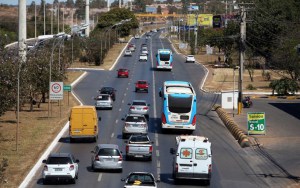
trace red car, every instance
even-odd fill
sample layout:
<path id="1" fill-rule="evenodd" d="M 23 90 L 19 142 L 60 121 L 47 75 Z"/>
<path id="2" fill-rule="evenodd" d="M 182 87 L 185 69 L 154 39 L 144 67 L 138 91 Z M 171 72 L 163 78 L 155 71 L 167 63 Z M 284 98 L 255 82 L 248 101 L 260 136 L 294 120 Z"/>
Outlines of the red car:
<path id="1" fill-rule="evenodd" d="M 127 79 L 129 76 L 129 70 L 127 69 L 119 69 L 117 70 L 118 74 L 118 78 L 122 77 L 126 77 Z"/>
<path id="2" fill-rule="evenodd" d="M 144 80 L 138 80 L 135 84 L 135 92 L 142 91 L 146 91 L 148 94 L 148 89 L 150 84 L 146 81 Z"/>

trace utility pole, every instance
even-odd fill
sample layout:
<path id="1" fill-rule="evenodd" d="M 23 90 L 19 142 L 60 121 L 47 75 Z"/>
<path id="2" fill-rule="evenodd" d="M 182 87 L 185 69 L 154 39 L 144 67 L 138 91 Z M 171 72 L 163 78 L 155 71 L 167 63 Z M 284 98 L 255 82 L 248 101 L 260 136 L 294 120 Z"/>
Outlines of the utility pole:
<path id="1" fill-rule="evenodd" d="M 243 79 L 243 73 L 245 57 L 245 49 L 246 31 L 246 10 L 244 5 L 242 5 L 241 8 L 241 15 L 240 32 L 240 55 L 239 74 L 239 79 L 238 88 L 239 92 L 238 97 L 238 104 L 239 102 L 238 109 L 238 114 L 241 114 L 242 112 L 242 103 L 243 93 L 242 89 Z"/>
<path id="2" fill-rule="evenodd" d="M 53 2 L 52 4 L 51 17 L 51 36 L 53 33 L 53 10 L 54 12 L 53 6 Z"/>
<path id="3" fill-rule="evenodd" d="M 109 12 L 110 10 L 110 2 L 111 1 L 107 0 L 107 8 Z"/>
<path id="4" fill-rule="evenodd" d="M 87 26 L 86 31 L 85 33 L 87 37 L 89 37 L 90 29 L 90 24 L 89 19 L 90 21 L 89 16 L 89 0 L 86 0 L 85 16 L 85 22 Z"/>
<path id="5" fill-rule="evenodd" d="M 36 21 L 36 1 L 35 3 L 35 39 L 36 37 L 37 32 Z"/>
<path id="6" fill-rule="evenodd" d="M 196 26 L 194 31 L 195 37 L 195 48 L 194 46 L 195 50 L 194 48 L 196 54 L 197 43 L 197 39 L 198 25 L 198 14 L 199 14 L 197 11 L 196 16 Z"/>
<path id="7" fill-rule="evenodd" d="M 63 8 L 63 21 L 62 19 L 63 25 L 63 31 L 61 32 L 64 32 L 64 6 Z"/>
<path id="8" fill-rule="evenodd" d="M 58 13 L 57 17 L 58 15 L 58 24 L 57 33 L 59 33 L 59 16 L 60 12 L 59 5 L 59 1 L 57 5 L 58 7 L 58 11 L 57 9 Z"/>
<path id="9" fill-rule="evenodd" d="M 44 12 L 44 36 L 46 33 L 46 26 L 45 21 L 46 13 L 45 6 L 46 2 L 44 2 L 44 8 L 43 6 Z"/>
<path id="10" fill-rule="evenodd" d="M 121 8 L 121 0 L 119 0 L 119 8 Z"/>

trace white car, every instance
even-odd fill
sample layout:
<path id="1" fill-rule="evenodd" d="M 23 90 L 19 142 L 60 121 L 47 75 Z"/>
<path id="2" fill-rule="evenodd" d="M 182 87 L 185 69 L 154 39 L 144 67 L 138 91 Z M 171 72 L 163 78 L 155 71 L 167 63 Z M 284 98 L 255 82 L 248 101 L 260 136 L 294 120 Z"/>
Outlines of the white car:
<path id="1" fill-rule="evenodd" d="M 148 58 L 147 54 L 143 53 L 141 55 L 140 53 L 139 60 L 140 61 L 147 61 L 148 59 Z"/>
<path id="2" fill-rule="evenodd" d="M 195 57 L 192 55 L 188 55 L 186 58 L 186 63 L 190 62 L 195 63 Z"/>
<path id="3" fill-rule="evenodd" d="M 134 38 L 136 39 L 140 39 L 140 37 L 137 33 Z"/>
<path id="4" fill-rule="evenodd" d="M 97 109 L 107 109 L 105 108 L 112 109 L 113 107 L 113 101 L 112 97 L 108 94 L 100 94 L 94 99 L 96 100 L 95 107 Z"/>
<path id="5" fill-rule="evenodd" d="M 132 56 L 132 54 L 131 50 L 126 50 L 125 49 L 124 56 Z"/>
<path id="6" fill-rule="evenodd" d="M 54 153 L 49 155 L 47 160 L 43 160 L 44 165 L 43 174 L 42 172 L 43 180 L 43 184 L 47 184 L 50 180 L 58 180 L 65 179 L 69 181 L 74 184 L 76 183 L 76 179 L 78 179 L 78 166 L 79 160 L 76 160 L 72 154 L 68 153 Z"/>

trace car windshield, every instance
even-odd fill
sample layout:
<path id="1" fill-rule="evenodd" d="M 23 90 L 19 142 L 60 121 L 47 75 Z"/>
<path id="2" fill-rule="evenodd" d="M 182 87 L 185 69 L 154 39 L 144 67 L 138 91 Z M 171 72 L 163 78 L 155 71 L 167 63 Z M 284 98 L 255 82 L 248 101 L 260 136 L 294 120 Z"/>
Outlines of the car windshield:
<path id="1" fill-rule="evenodd" d="M 144 102 L 140 102 L 136 101 L 131 104 L 134 105 L 146 106 L 146 103 Z"/>
<path id="2" fill-rule="evenodd" d="M 127 122 L 146 122 L 145 118 L 141 116 L 127 116 L 126 121 Z"/>
<path id="3" fill-rule="evenodd" d="M 120 156 L 120 152 L 116 149 L 112 148 L 103 148 L 99 150 L 98 155 L 101 156 Z"/>
<path id="4" fill-rule="evenodd" d="M 151 175 L 143 174 L 131 174 L 128 178 L 127 184 L 128 182 L 128 184 L 141 185 L 155 185 L 154 179 Z"/>
<path id="5" fill-rule="evenodd" d="M 105 95 L 101 95 L 97 97 L 97 100 L 101 101 L 104 100 L 108 100 L 109 98 L 109 96 Z"/>
<path id="6" fill-rule="evenodd" d="M 163 61 L 169 61 L 170 57 L 170 54 L 160 54 L 160 60 Z"/>
<path id="7" fill-rule="evenodd" d="M 119 69 L 120 72 L 127 72 L 129 70 L 125 69 Z"/>
<path id="8" fill-rule="evenodd" d="M 107 88 L 102 88 L 101 91 L 101 93 L 108 94 L 108 93 L 112 93 L 113 89 L 114 88 L 105 87 Z"/>
<path id="9" fill-rule="evenodd" d="M 47 161 L 47 164 L 65 164 L 72 163 L 71 159 L 68 157 L 49 157 Z"/>
<path id="10" fill-rule="evenodd" d="M 148 56 L 146 54 L 142 54 L 139 56 Z"/>
<path id="11" fill-rule="evenodd" d="M 187 57 L 192 58 L 195 56 L 190 55 Z"/>

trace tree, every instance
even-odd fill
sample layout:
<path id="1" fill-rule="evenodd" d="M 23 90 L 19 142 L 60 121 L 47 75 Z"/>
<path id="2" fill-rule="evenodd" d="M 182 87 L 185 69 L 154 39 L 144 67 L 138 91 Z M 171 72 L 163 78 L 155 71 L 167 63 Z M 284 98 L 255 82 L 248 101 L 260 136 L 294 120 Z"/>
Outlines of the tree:
<path id="1" fill-rule="evenodd" d="M 73 5 L 75 5 L 73 0 L 67 0 L 66 3 L 66 7 L 71 8 L 75 6 Z"/>
<path id="2" fill-rule="evenodd" d="M 161 14 L 162 13 L 162 9 L 160 5 L 157 7 L 157 14 Z"/>
<path id="3" fill-rule="evenodd" d="M 44 12 L 45 0 L 41 0 L 40 8 L 39 12 L 39 16 L 43 16 L 44 14 Z"/>
<path id="4" fill-rule="evenodd" d="M 146 12 L 146 4 L 145 0 L 135 0 L 134 3 L 134 4 L 137 8 L 137 11 L 140 12 Z"/>
<path id="5" fill-rule="evenodd" d="M 178 11 L 176 7 L 174 6 L 168 6 L 169 15 L 170 14 L 172 14 L 177 12 Z"/>
<path id="6" fill-rule="evenodd" d="M 168 4 L 172 5 L 174 2 L 174 0 L 167 0 L 167 4 Z"/>
<path id="7" fill-rule="evenodd" d="M 94 0 L 90 2 L 90 7 L 93 8 L 102 8 L 107 7 L 107 2 L 104 0 Z"/>
<path id="8" fill-rule="evenodd" d="M 80 17 L 84 18 L 85 14 L 85 0 L 76 0 L 75 3 L 75 7 L 77 8 L 75 14 L 76 14 Z"/>
<path id="9" fill-rule="evenodd" d="M 29 7 L 28 8 L 28 13 L 34 14 L 35 12 L 35 5 L 36 7 L 35 1 L 32 1 Z"/>

